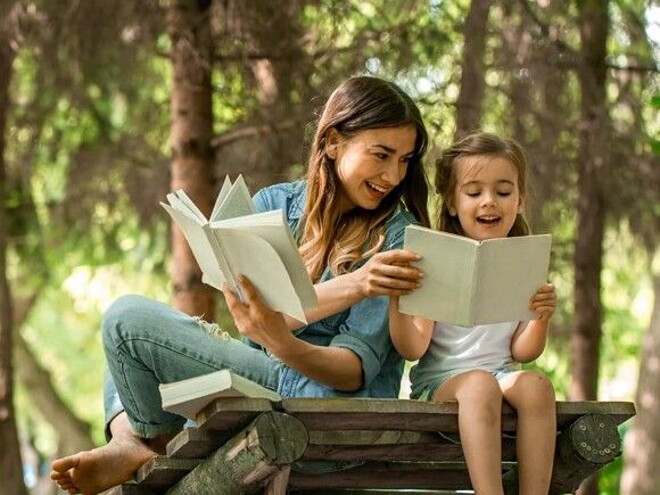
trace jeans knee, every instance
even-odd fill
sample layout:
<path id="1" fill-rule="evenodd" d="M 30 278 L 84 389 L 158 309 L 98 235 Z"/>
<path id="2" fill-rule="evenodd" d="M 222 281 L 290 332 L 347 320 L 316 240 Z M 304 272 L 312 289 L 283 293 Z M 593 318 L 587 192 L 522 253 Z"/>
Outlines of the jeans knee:
<path id="1" fill-rule="evenodd" d="M 102 336 L 105 344 L 116 339 L 118 330 L 125 332 L 140 326 L 139 322 L 148 316 L 150 305 L 160 304 L 145 297 L 137 295 L 123 295 L 117 299 L 108 307 L 104 313 L 102 321 Z"/>

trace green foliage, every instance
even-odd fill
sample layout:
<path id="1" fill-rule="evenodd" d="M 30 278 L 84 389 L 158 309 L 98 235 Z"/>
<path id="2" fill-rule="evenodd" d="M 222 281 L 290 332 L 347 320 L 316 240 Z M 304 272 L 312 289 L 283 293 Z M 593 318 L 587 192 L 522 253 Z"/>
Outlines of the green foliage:
<path id="1" fill-rule="evenodd" d="M 101 375 L 103 363 L 98 330 L 102 311 L 116 296 L 135 291 L 167 302 L 171 289 L 167 280 L 169 231 L 158 202 L 168 189 L 171 69 L 167 54 L 170 48 L 158 2 L 67 2 L 38 1 L 35 6 L 43 23 L 27 33 L 16 59 L 5 156 L 11 192 L 2 200 L 10 221 L 9 273 L 16 298 L 23 299 L 39 292 L 39 301 L 20 331 L 44 367 L 51 371 L 55 386 L 75 413 L 94 424 L 94 439 L 102 443 Z M 216 48 L 213 84 L 214 131 L 220 136 L 248 123 L 262 124 L 271 111 L 257 95 L 254 61 L 268 62 L 282 91 L 282 120 L 298 114 L 310 117 L 327 88 L 351 74 L 366 73 L 394 79 L 419 102 L 434 145 L 427 164 L 432 179 L 432 155 L 452 140 L 464 41 L 461 31 L 469 6 L 468 0 L 399 1 L 381 0 L 326 0 L 298 3 L 282 33 L 295 35 L 297 55 L 281 54 L 254 34 L 264 31 L 257 26 L 244 26 L 239 40 L 229 30 L 243 18 L 214 19 Z M 560 398 L 566 398 L 569 382 L 569 335 L 574 310 L 573 246 L 576 234 L 576 166 L 580 96 L 576 70 L 579 35 L 574 4 L 527 2 L 537 21 L 522 9 L 523 2 L 494 4 L 491 10 L 484 75 L 487 86 L 482 115 L 482 128 L 520 139 L 532 158 L 534 230 L 553 232 L 551 279 L 557 289 L 559 303 L 546 353 L 532 366 L 550 375 Z M 648 325 L 650 293 L 648 243 L 660 212 L 653 199 L 653 153 L 660 156 L 659 82 L 640 71 L 610 70 L 608 94 L 617 169 L 605 175 L 609 212 L 603 273 L 604 326 L 601 353 L 601 397 L 632 399 L 641 336 Z M 613 65 L 657 66 L 643 23 L 646 3 L 641 0 L 611 1 L 612 30 L 607 59 Z M 30 407 L 28 390 L 19 390 L 18 404 L 22 427 L 33 432 L 43 453 L 53 454 L 57 436 Z M 602 493 L 616 493 L 621 462 L 610 465 L 602 476 Z M 216 318 L 221 327 L 236 335 L 234 324 L 221 301 Z M 295 70 L 276 75 L 287 56 Z M 300 129 L 279 138 L 282 148 L 292 147 L 290 135 Z M 303 171 L 299 163 L 286 170 L 297 176 Z M 259 144 L 250 142 L 241 159 Z"/>

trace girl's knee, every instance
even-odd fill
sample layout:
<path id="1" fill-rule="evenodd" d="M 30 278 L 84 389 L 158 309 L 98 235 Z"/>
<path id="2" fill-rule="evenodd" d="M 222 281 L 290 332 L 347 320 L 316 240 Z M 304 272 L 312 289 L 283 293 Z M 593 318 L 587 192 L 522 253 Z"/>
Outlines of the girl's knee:
<path id="1" fill-rule="evenodd" d="M 555 401 L 555 391 L 553 385 L 546 375 L 542 373 L 534 371 L 525 371 L 516 379 L 516 386 L 519 390 L 521 398 L 519 408 L 533 409 L 537 408 L 541 408 L 545 410 L 550 407 L 554 407 Z"/>
<path id="2" fill-rule="evenodd" d="M 489 403 L 502 399 L 502 393 L 497 381 L 490 372 L 482 370 L 474 370 L 463 373 L 460 377 L 461 381 L 456 394 L 457 400 L 464 403 L 468 401 L 472 404 Z"/>

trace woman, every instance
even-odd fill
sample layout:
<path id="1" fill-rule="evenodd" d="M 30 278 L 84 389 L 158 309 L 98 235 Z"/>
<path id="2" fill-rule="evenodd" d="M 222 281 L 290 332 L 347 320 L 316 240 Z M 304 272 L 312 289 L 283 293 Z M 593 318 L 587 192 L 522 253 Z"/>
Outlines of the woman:
<path id="1" fill-rule="evenodd" d="M 247 278 L 240 281 L 246 303 L 242 303 L 227 287 L 223 292 L 237 327 L 248 343 L 226 337 L 215 338 L 199 330 L 201 322 L 163 304 L 137 296 L 123 296 L 106 311 L 103 327 L 104 345 L 111 377 L 106 386 L 106 410 L 110 440 L 106 446 L 53 461 L 52 479 L 68 492 L 92 494 L 128 480 L 139 466 L 164 449 L 165 445 L 182 427 L 186 419 L 161 410 L 158 384 L 187 378 L 225 368 L 287 396 L 310 397 L 339 396 L 397 397 L 404 362 L 392 347 L 388 332 L 388 296 L 405 294 L 418 287 L 422 272 L 408 264 L 418 257 L 402 250 L 404 226 L 416 221 L 428 226 L 427 185 L 421 161 L 427 146 L 427 134 L 417 107 L 408 95 L 391 82 L 372 77 L 353 77 L 338 87 L 327 101 L 317 127 L 311 149 L 306 180 L 272 186 L 257 193 L 253 199 L 257 211 L 282 209 L 300 245 L 300 252 L 315 286 L 319 306 L 305 316 L 311 323 L 306 326 L 271 310 L 263 303 Z"/>

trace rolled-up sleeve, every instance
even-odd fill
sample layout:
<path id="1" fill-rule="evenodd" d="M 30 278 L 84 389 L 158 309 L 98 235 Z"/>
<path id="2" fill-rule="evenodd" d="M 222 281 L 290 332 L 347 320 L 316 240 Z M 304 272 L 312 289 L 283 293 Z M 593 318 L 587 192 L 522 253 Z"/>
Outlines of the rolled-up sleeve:
<path id="1" fill-rule="evenodd" d="M 382 366 L 391 350 L 391 342 L 389 334 L 389 298 L 385 296 L 367 298 L 351 307 L 348 318 L 340 325 L 338 334 L 332 340 L 329 345 L 351 349 L 361 360 L 363 372 L 363 387 L 368 387 L 372 380 L 380 374 Z M 381 251 L 403 248 L 405 226 L 415 221 L 406 215 L 400 215 L 394 221 L 389 230 Z"/>
<path id="2" fill-rule="evenodd" d="M 331 341 L 329 345 L 350 349 L 360 358 L 363 372 L 363 387 L 367 387 L 380 372 L 382 365 L 390 350 L 391 345 L 389 335 L 388 298 L 384 296 L 368 298 L 354 305 L 350 310 L 350 314 L 344 323 L 340 325 L 339 332 Z"/>

